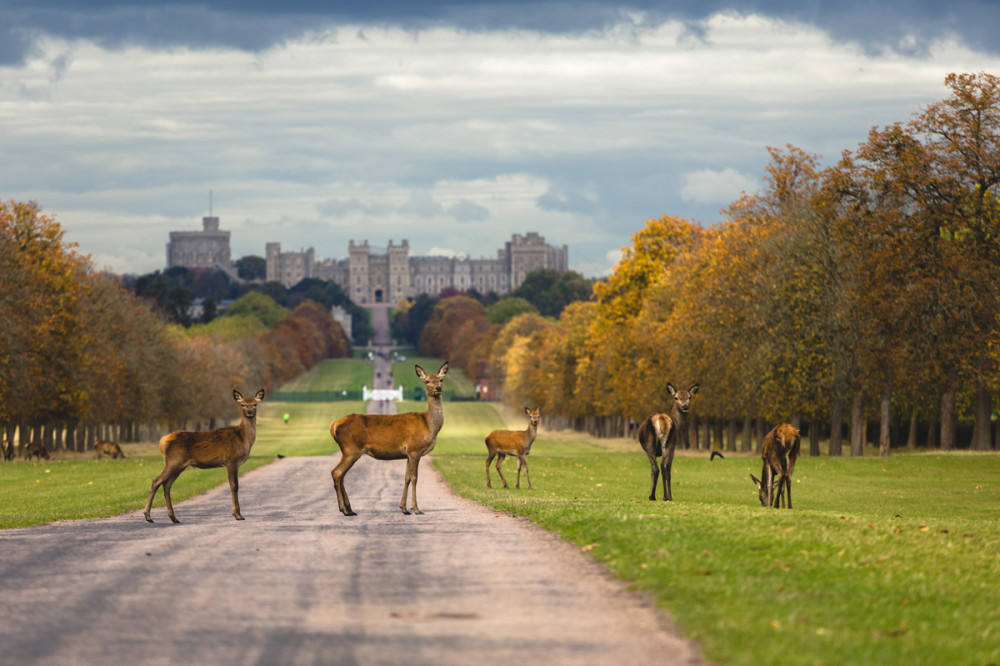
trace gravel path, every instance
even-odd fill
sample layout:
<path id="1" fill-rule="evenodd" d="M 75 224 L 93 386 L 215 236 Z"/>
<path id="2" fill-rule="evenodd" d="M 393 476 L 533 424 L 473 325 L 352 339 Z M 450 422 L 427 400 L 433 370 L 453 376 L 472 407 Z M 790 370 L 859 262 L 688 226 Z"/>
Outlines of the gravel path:
<path id="1" fill-rule="evenodd" d="M 116 518 L 61 522 L 33 528 L 0 531 L 0 662 L 14 664 L 436 664 L 695 664 L 701 661 L 696 646 L 673 635 L 664 616 L 639 595 L 628 592 L 579 550 L 521 519 L 500 515 L 454 495 L 425 459 L 420 480 L 421 516 L 404 516 L 398 509 L 405 461 L 386 463 L 363 458 L 346 478 L 357 516 L 349 519 L 338 512 L 330 474 L 335 458 L 287 458 L 241 476 L 240 496 L 245 522 L 231 518 L 227 484 L 176 506 L 181 525 L 171 525 L 163 507 L 153 507 L 154 524 L 145 523 L 140 509 Z"/>

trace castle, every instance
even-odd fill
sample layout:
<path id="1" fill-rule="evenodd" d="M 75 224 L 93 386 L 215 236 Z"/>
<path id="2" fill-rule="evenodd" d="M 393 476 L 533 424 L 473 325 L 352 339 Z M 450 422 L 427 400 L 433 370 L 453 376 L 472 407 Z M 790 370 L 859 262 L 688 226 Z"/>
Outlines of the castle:
<path id="1" fill-rule="evenodd" d="M 222 270 L 235 279 L 236 273 L 230 254 L 230 231 L 219 231 L 219 218 L 215 216 L 202 217 L 203 231 L 172 231 L 169 235 L 170 241 L 166 244 L 167 269 L 177 266 L 191 268 L 214 268 Z"/>
<path id="2" fill-rule="evenodd" d="M 501 296 L 509 293 L 521 285 L 528 273 L 538 269 L 568 270 L 568 246 L 549 246 L 543 237 L 533 231 L 524 235 L 516 234 L 498 251 L 495 259 L 472 259 L 465 257 L 410 257 L 409 242 L 404 239 L 399 245 L 390 240 L 385 253 L 374 253 L 366 240 L 360 243 L 350 240 L 347 259 L 317 261 L 313 247 L 301 252 L 282 252 L 280 243 L 266 243 L 267 280 L 279 282 L 289 288 L 307 277 L 335 281 L 354 302 L 360 304 L 384 302 L 393 303 L 422 294 L 437 295 L 448 289 L 463 291 L 473 289 L 481 293 L 494 292 Z"/>
<path id="3" fill-rule="evenodd" d="M 396 244 L 390 239 L 385 253 L 374 252 L 366 240 L 360 243 L 349 242 L 348 257 L 340 260 L 316 260 L 314 248 L 298 252 L 282 252 L 280 242 L 266 242 L 266 280 L 279 282 L 289 288 L 306 278 L 335 281 L 356 304 L 393 303 L 422 294 L 437 295 L 449 289 L 506 295 L 521 285 L 528 273 L 538 269 L 568 270 L 568 246 L 551 246 L 536 231 L 524 234 L 514 234 L 494 258 L 471 259 L 466 257 L 411 256 L 408 240 Z M 236 279 L 236 272 L 230 256 L 230 231 L 219 231 L 219 217 L 203 217 L 203 231 L 172 231 L 166 247 L 167 267 L 212 268 L 223 270 Z"/>

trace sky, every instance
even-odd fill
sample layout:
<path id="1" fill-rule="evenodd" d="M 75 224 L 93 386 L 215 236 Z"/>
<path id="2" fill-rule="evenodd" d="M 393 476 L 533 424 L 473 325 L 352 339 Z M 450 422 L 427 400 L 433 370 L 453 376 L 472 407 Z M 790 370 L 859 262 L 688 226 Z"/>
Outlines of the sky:
<path id="1" fill-rule="evenodd" d="M 830 163 L 865 140 L 870 129 L 905 120 L 949 94 L 943 83 L 948 72 L 1000 72 L 1000 2 L 993 0 L 859 2 L 772 0 L 420 2 L 235 1 L 0 0 L 0 200 L 37 201 L 99 269 L 138 275 L 164 269 L 169 231 L 197 231 L 210 211 L 230 233 L 233 258 L 264 254 L 266 242 L 280 242 L 285 251 L 315 248 L 317 258 L 345 259 L 349 240 L 368 241 L 375 251 L 407 238 L 412 254 L 493 256 L 514 233 L 540 232 L 551 245 L 569 245 L 570 268 L 592 278 L 607 275 L 630 238 L 651 217 L 678 216 L 707 226 L 723 220 L 726 206 L 761 185 L 770 146 L 794 145 Z"/>

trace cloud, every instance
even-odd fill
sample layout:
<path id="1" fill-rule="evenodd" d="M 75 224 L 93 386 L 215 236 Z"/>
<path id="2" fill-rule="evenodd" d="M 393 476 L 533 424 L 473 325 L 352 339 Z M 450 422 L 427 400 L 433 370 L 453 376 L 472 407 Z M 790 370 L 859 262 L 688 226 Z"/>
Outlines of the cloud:
<path id="1" fill-rule="evenodd" d="M 458 221 L 463 222 L 478 222 L 487 221 L 490 217 L 490 213 L 489 209 L 474 202 L 464 199 L 462 199 L 457 202 L 446 209 L 447 213 Z"/>
<path id="2" fill-rule="evenodd" d="M 734 201 L 744 192 L 751 193 L 757 190 L 760 181 L 730 168 L 726 168 L 720 171 L 709 169 L 704 169 L 684 174 L 683 183 L 680 193 L 682 201 L 700 204 L 714 204 L 723 206 Z"/>

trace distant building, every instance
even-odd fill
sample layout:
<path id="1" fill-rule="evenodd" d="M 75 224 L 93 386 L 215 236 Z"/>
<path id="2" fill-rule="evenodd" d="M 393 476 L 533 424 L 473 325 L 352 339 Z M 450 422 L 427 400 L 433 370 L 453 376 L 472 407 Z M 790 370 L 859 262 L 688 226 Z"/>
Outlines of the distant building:
<path id="1" fill-rule="evenodd" d="M 267 280 L 280 282 L 287 287 L 293 286 L 303 279 L 312 278 L 335 281 L 355 303 L 393 302 L 423 294 L 437 295 L 448 289 L 463 291 L 473 289 L 481 293 L 508 294 L 522 284 L 527 274 L 537 269 L 568 270 L 568 246 L 549 246 L 543 237 L 533 231 L 524 235 L 516 234 L 498 251 L 495 259 L 458 257 L 410 257 L 408 240 L 397 245 L 390 240 L 385 253 L 374 253 L 366 240 L 360 243 L 350 240 L 347 259 L 315 261 L 314 248 L 298 252 L 282 252 L 280 243 L 271 242 L 266 244 Z"/>
<path id="2" fill-rule="evenodd" d="M 226 272 L 235 278 L 236 271 L 231 260 L 230 247 L 230 231 L 219 231 L 219 217 L 207 216 L 203 218 L 203 231 L 172 231 L 169 235 L 170 239 L 166 246 L 167 268 L 180 266 L 190 268 L 216 268 Z"/>

